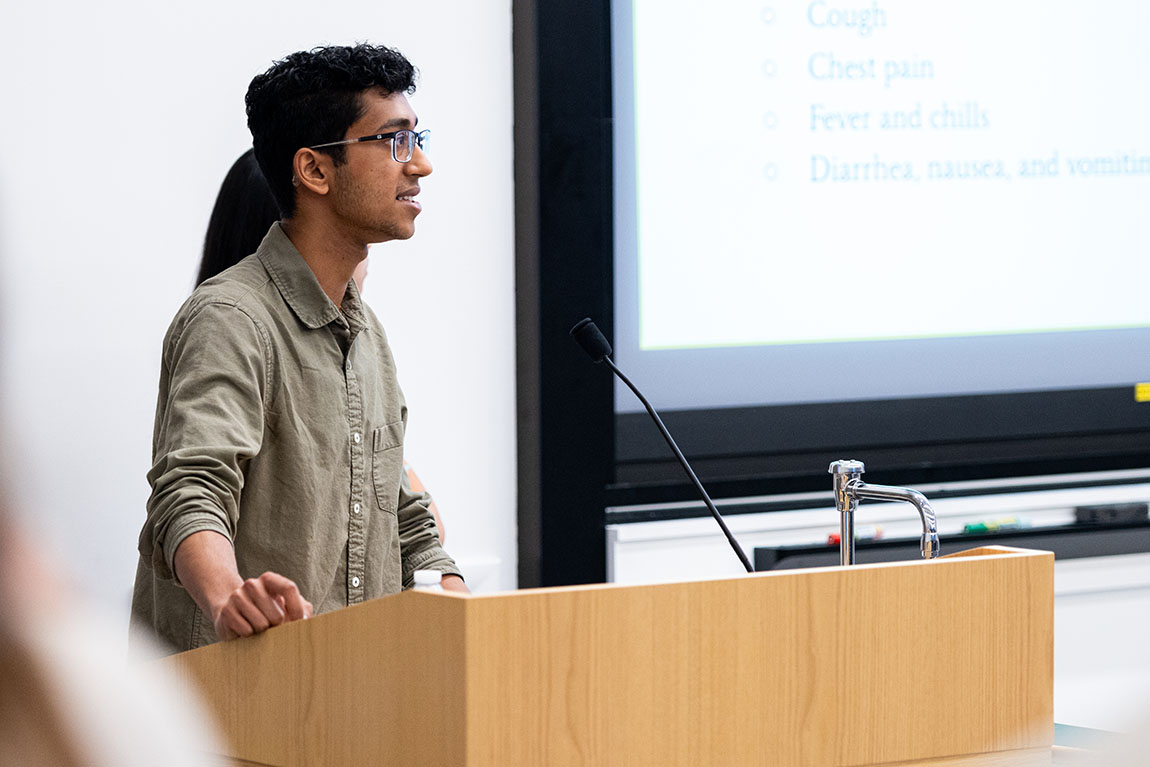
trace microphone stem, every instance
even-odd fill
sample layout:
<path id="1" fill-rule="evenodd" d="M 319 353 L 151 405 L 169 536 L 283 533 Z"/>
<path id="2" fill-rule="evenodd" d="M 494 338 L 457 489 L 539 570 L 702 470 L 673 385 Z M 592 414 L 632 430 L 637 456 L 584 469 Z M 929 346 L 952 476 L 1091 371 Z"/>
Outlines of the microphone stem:
<path id="1" fill-rule="evenodd" d="M 614 363 L 608 356 L 602 359 L 608 366 L 631 390 L 644 406 L 654 421 L 683 468 L 694 484 L 710 512 L 720 527 L 741 561 L 747 572 L 754 572 L 753 566 L 743 550 L 730 531 L 722 517 L 655 410 L 638 389 Z"/>

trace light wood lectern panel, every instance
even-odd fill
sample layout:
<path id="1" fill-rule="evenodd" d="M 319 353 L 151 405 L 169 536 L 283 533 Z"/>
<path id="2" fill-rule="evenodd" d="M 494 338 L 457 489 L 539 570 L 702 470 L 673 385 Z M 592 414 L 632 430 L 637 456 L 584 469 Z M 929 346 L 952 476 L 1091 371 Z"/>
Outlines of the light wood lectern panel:
<path id="1" fill-rule="evenodd" d="M 864 765 L 1050 746 L 1053 741 L 1053 554 L 993 546 L 938 560 L 764 573 L 723 580 L 643 586 L 596 586 L 527 590 L 487 596 L 404 593 L 272 630 L 259 637 L 206 647 L 164 661 L 199 682 L 233 745 L 232 756 L 268 765 L 419 764 L 446 765 Z"/>

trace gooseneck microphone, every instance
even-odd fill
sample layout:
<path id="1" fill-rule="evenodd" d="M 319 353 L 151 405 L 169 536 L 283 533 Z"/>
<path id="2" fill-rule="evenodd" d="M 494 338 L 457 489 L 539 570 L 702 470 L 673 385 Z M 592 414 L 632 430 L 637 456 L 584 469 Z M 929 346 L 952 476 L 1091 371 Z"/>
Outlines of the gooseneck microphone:
<path id="1" fill-rule="evenodd" d="M 612 349 L 608 341 L 590 318 L 585 318 L 575 325 L 569 333 L 595 363 L 604 362 L 636 396 L 644 406 L 677 458 L 745 568 L 749 572 L 755 572 L 752 564 L 728 528 L 719 512 L 663 423 L 656 411 L 634 384 L 623 374 L 610 358 Z"/>

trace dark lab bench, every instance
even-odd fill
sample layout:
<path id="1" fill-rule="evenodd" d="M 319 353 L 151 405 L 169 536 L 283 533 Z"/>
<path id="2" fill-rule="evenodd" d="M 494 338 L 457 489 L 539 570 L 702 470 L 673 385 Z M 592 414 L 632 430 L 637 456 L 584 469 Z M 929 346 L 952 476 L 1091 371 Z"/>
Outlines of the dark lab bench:
<path id="1" fill-rule="evenodd" d="M 1056 560 L 1150 552 L 1150 521 L 1127 524 L 1086 524 L 1078 523 L 1055 527 L 1040 527 L 985 533 L 940 536 L 942 555 L 983 546 L 999 545 L 1054 552 Z M 754 548 L 754 566 L 757 571 L 838 565 L 841 561 L 838 543 L 758 547 Z M 920 538 L 856 540 L 855 564 L 897 561 L 920 558 Z"/>

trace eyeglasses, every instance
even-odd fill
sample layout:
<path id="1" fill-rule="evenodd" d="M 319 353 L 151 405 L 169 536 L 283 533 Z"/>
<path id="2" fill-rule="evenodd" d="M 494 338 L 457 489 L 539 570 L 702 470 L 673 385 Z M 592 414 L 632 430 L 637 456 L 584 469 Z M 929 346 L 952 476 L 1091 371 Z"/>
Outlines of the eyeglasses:
<path id="1" fill-rule="evenodd" d="M 357 138 L 320 144 L 309 147 L 311 149 L 317 149 L 363 142 L 381 140 L 391 140 L 391 151 L 393 159 L 399 163 L 407 163 L 412 159 L 416 145 L 425 153 L 429 152 L 430 130 L 416 131 L 405 129 L 398 131 L 361 137 Z"/>

